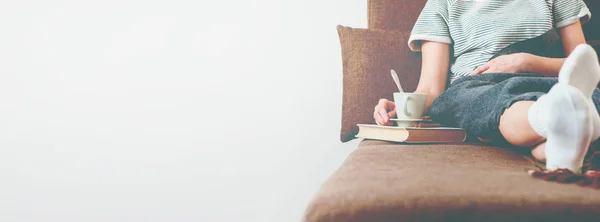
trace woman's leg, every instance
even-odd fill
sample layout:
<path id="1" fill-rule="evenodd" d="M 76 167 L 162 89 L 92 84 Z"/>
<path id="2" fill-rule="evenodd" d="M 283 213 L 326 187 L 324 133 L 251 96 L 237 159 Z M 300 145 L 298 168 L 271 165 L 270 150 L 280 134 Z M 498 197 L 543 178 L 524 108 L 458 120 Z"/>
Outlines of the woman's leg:
<path id="1" fill-rule="evenodd" d="M 546 138 L 538 134 L 531 126 L 528 121 L 528 111 L 534 102 L 535 101 L 520 101 L 515 103 L 507 109 L 504 112 L 500 119 L 499 129 L 504 138 L 511 144 L 515 146 L 527 147 L 531 147 L 541 142 L 546 140 Z"/>
<path id="2" fill-rule="evenodd" d="M 559 76 L 559 83 L 555 84 L 550 91 L 535 102 L 516 102 L 504 112 L 500 118 L 499 129 L 507 141 L 516 146 L 532 146 L 544 141 L 531 152 L 537 159 L 546 159 L 547 169 L 565 168 L 574 171 L 580 170 L 583 159 L 591 142 L 598 138 L 599 129 L 598 125 L 600 118 L 592 100 L 592 94 L 600 78 L 600 67 L 595 52 L 587 44 L 576 48 L 565 62 Z"/>
<path id="3" fill-rule="evenodd" d="M 530 146 L 543 140 L 528 124 L 527 111 L 533 102 L 550 90 L 558 81 L 554 78 L 543 78 L 536 75 L 500 73 L 493 73 L 464 77 L 455 82 L 441 95 L 434 101 L 428 113 L 434 120 L 448 126 L 465 128 L 471 136 L 476 137 L 483 141 L 502 144 L 506 141 L 505 136 L 513 144 L 520 146 Z"/>
<path id="4" fill-rule="evenodd" d="M 503 113 L 500 119 L 499 129 L 506 140 L 511 144 L 515 146 L 525 147 L 529 148 L 533 147 L 531 152 L 534 158 L 544 161 L 545 159 L 545 142 L 546 138 L 536 133 L 529 123 L 527 115 L 529 109 L 534 102 L 535 101 L 521 101 L 515 103 Z"/>
<path id="5" fill-rule="evenodd" d="M 531 152 L 534 158 L 538 159 L 539 160 L 544 161 L 546 160 L 545 151 L 546 142 L 544 142 L 537 145 L 533 148 Z"/>

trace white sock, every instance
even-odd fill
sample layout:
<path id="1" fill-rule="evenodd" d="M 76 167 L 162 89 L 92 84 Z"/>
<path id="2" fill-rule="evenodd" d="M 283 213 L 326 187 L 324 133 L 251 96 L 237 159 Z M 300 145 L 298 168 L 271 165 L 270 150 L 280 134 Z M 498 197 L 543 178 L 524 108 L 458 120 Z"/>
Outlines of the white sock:
<path id="1" fill-rule="evenodd" d="M 591 97 L 600 79 L 600 65 L 595 51 L 587 44 L 578 45 L 565 61 L 560 71 L 558 81 L 547 94 L 541 97 L 531 107 L 528 114 L 528 119 L 532 127 L 539 134 L 547 138 L 545 151 L 547 170 L 562 169 L 568 169 L 575 172 L 580 172 L 583 160 L 589 148 L 590 143 L 600 137 L 600 118 Z"/>
<path id="2" fill-rule="evenodd" d="M 558 83 L 552 88 L 548 94 L 544 95 L 545 99 L 540 102 L 540 106 L 552 107 L 545 111 L 545 115 L 548 119 L 544 124 L 547 130 L 547 137 L 545 150 L 546 158 L 546 166 L 547 170 L 564 169 L 568 169 L 575 172 L 580 172 L 583 162 L 586 153 L 592 140 L 593 130 L 593 126 L 590 122 L 591 113 L 585 96 L 576 88 L 566 84 Z"/>
<path id="3" fill-rule="evenodd" d="M 548 107 L 547 102 L 545 102 L 547 95 L 543 95 L 534 103 L 530 107 L 528 111 L 528 121 L 535 132 L 542 137 L 547 138 L 547 129 L 545 123 L 548 122 L 549 117 L 546 115 L 549 113 L 545 112 L 552 107 Z"/>

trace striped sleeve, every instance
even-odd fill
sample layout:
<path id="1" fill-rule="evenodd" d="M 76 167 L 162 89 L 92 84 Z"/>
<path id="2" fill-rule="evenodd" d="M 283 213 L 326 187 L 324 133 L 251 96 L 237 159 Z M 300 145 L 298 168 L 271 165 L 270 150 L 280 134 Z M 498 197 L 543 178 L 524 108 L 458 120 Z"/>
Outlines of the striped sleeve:
<path id="1" fill-rule="evenodd" d="M 591 13 L 587 7 L 583 0 L 554 0 L 552 6 L 554 22 L 554 26 L 557 28 L 561 28 L 567 26 L 576 22 L 580 19 L 582 23 L 588 22 L 591 17 Z"/>
<path id="2" fill-rule="evenodd" d="M 420 14 L 413 28 L 408 42 L 409 46 L 412 51 L 420 51 L 422 41 L 432 41 L 451 44 L 452 42 L 449 31 L 448 24 L 448 4 L 446 0 L 428 0 Z"/>

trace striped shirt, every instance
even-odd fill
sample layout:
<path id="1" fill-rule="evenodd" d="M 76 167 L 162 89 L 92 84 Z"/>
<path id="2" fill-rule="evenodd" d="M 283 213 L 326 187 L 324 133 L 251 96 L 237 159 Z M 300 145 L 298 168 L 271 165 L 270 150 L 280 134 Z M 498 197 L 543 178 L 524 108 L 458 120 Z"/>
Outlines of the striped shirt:
<path id="1" fill-rule="evenodd" d="M 539 36 L 554 28 L 561 28 L 579 21 L 586 23 L 592 15 L 583 0 L 428 0 L 413 28 L 408 43 L 411 51 L 420 51 L 422 40 L 452 44 L 453 56 L 449 72 L 450 82 L 467 75 L 477 67 L 483 65 L 500 50 L 514 43 Z"/>

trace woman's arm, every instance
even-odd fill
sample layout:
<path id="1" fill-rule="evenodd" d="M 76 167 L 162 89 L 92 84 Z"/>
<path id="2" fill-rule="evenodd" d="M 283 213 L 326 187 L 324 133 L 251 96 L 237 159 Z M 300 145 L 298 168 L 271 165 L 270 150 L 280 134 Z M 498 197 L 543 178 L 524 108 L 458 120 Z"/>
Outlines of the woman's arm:
<path id="1" fill-rule="evenodd" d="M 446 87 L 446 83 L 449 66 L 450 49 L 449 44 L 434 42 L 424 42 L 421 47 L 422 55 L 422 64 L 421 73 L 418 85 L 415 92 L 428 94 L 426 105 L 426 110 L 429 110 L 434 99 L 436 98 L 444 92 Z M 396 116 L 395 103 L 386 99 L 381 99 L 376 107 L 375 106 L 373 117 L 378 125 L 390 125 L 394 124 L 389 119 Z"/>
<path id="2" fill-rule="evenodd" d="M 470 75 L 475 75 L 483 73 L 497 73 L 501 72 L 516 73 L 536 73 L 541 74 L 547 77 L 557 77 L 566 58 L 551 58 L 538 56 L 527 53 L 516 53 L 514 54 L 500 56 L 475 69 Z M 579 45 L 586 43 L 580 20 L 577 22 L 559 29 L 566 57 Z"/>
<path id="3" fill-rule="evenodd" d="M 450 60 L 450 48 L 449 44 L 428 41 L 424 41 L 421 47 L 422 55 L 422 64 L 421 73 L 418 85 L 415 91 L 416 92 L 428 94 L 428 97 L 426 105 L 426 110 L 429 110 L 433 100 L 443 93 L 446 89 L 446 85 Z"/>
<path id="4" fill-rule="evenodd" d="M 529 58 L 526 63 L 524 71 L 538 73 L 550 77 L 557 77 L 560 70 L 564 62 L 565 58 L 550 58 L 537 56 L 533 55 L 529 55 Z M 582 28 L 581 22 L 577 20 L 577 22 L 570 25 L 564 27 L 559 30 L 562 41 L 565 54 L 567 56 L 574 50 L 577 45 L 581 44 L 585 44 L 586 42 Z"/>

